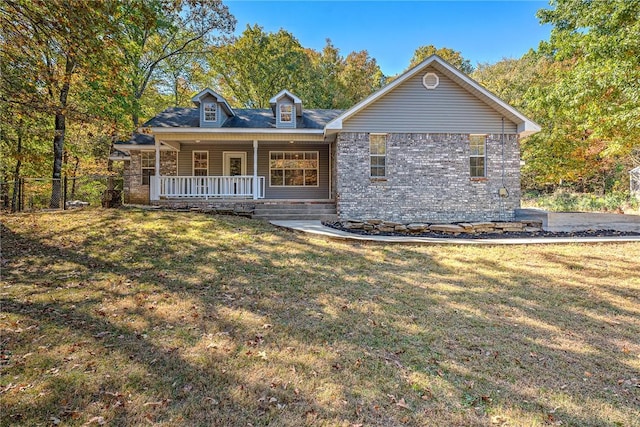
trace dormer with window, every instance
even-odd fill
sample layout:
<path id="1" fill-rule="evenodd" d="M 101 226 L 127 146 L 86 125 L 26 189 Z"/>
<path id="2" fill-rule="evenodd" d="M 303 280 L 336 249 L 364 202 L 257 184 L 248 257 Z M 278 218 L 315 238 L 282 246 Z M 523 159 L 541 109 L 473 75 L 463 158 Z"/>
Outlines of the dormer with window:
<path id="1" fill-rule="evenodd" d="M 296 128 L 297 118 L 302 116 L 302 101 L 296 96 L 287 90 L 283 90 L 270 99 L 270 104 L 275 117 L 276 128 Z"/>
<path id="2" fill-rule="evenodd" d="M 208 127 L 212 128 L 221 127 L 228 118 L 235 115 L 232 109 L 224 98 L 212 90 L 207 88 L 192 98 L 193 103 L 198 107 L 200 127 Z"/>

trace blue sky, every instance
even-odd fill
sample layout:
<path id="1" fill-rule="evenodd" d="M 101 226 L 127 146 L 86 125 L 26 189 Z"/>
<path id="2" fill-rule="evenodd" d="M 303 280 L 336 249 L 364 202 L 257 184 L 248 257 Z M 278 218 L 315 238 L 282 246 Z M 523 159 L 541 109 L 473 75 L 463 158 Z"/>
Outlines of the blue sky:
<path id="1" fill-rule="evenodd" d="M 535 15 L 537 10 L 548 7 L 548 1 L 317 1 L 258 1 L 230 0 L 225 2 L 238 21 L 237 34 L 241 33 L 248 25 L 258 24 L 267 31 L 274 32 L 282 28 L 292 33 L 304 47 L 320 50 L 325 44 L 325 39 L 329 37 L 344 57 L 351 51 L 367 50 L 378 62 L 385 75 L 399 74 L 406 68 L 415 49 L 420 46 L 432 44 L 438 47 L 448 47 L 458 51 L 475 66 L 479 62 L 495 62 L 503 58 L 518 58 L 532 48 L 537 48 L 539 41 L 549 39 L 551 27 L 541 25 Z"/>

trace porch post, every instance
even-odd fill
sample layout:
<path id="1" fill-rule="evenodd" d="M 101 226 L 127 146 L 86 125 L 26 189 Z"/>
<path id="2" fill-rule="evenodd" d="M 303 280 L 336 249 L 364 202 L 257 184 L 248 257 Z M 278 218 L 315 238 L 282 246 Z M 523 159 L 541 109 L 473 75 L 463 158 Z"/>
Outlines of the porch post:
<path id="1" fill-rule="evenodd" d="M 155 166 L 153 182 L 151 189 L 150 200 L 159 200 L 160 187 L 160 182 L 159 178 L 160 174 L 160 141 L 155 137 Z"/>
<path id="2" fill-rule="evenodd" d="M 253 199 L 257 201 L 259 193 L 258 170 L 258 140 L 253 140 L 253 147 L 254 151 L 253 156 Z"/>

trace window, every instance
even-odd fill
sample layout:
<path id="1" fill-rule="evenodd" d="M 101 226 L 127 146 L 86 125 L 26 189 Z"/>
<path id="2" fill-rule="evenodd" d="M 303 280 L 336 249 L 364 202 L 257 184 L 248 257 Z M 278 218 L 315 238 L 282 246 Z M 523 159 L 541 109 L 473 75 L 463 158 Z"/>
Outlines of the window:
<path id="1" fill-rule="evenodd" d="M 149 185 L 150 179 L 149 177 L 155 175 L 155 151 L 141 151 L 141 165 L 142 185 Z"/>
<path id="2" fill-rule="evenodd" d="M 470 147 L 470 174 L 471 178 L 482 178 L 486 176 L 485 159 L 486 135 L 469 135 Z"/>
<path id="3" fill-rule="evenodd" d="M 283 123 L 291 123 L 293 119 L 292 114 L 293 108 L 292 104 L 280 104 L 279 108 L 280 114 L 280 122 Z"/>
<path id="4" fill-rule="evenodd" d="M 318 151 L 313 152 L 270 152 L 270 186 L 318 186 Z"/>
<path id="5" fill-rule="evenodd" d="M 194 176 L 208 176 L 208 151 L 193 151 L 193 172 Z"/>
<path id="6" fill-rule="evenodd" d="M 371 178 L 382 178 L 386 177 L 386 134 L 369 134 L 370 156 L 370 174 Z"/>
<path id="7" fill-rule="evenodd" d="M 215 103 L 204 103 L 204 121 L 211 122 L 216 122 L 217 120 L 217 104 Z"/>

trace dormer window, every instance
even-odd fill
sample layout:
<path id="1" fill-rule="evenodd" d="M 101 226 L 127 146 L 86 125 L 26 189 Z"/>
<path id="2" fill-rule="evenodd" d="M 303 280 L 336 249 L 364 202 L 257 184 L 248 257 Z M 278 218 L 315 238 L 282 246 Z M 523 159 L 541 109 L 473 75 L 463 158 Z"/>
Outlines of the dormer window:
<path id="1" fill-rule="evenodd" d="M 209 122 L 216 122 L 217 120 L 217 103 L 208 102 L 203 104 L 204 110 L 204 121 Z"/>
<path id="2" fill-rule="evenodd" d="M 280 104 L 279 106 L 280 118 L 280 122 L 283 123 L 292 123 L 293 117 L 293 105 L 291 104 Z"/>

